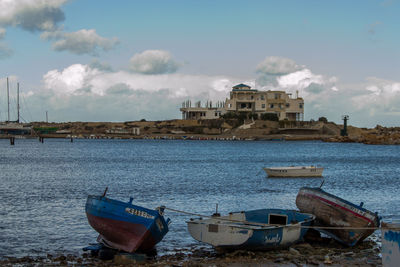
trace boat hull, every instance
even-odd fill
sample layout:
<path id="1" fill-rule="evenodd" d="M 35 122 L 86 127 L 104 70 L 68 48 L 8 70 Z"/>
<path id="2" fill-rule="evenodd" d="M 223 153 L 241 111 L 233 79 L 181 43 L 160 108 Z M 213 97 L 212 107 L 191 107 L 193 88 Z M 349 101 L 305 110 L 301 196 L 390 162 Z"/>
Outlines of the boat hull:
<path id="1" fill-rule="evenodd" d="M 382 262 L 383 266 L 388 267 L 395 267 L 399 266 L 400 260 L 400 223 L 382 223 L 382 229 L 381 227 L 382 232 L 381 237 L 382 235 L 382 247 L 381 251 L 382 255 Z"/>
<path id="2" fill-rule="evenodd" d="M 296 199 L 296 204 L 300 211 L 310 213 L 316 215 L 316 225 L 329 227 L 366 228 L 372 227 L 369 229 L 326 229 L 320 228 L 318 230 L 332 237 L 342 243 L 349 246 L 353 246 L 363 240 L 374 232 L 375 228 L 379 226 L 379 218 L 376 214 L 350 202 L 326 192 L 319 188 L 314 188 L 304 187 L 300 189 Z"/>
<path id="3" fill-rule="evenodd" d="M 269 177 L 322 177 L 323 168 L 321 167 L 314 167 L 306 166 L 304 167 L 289 167 L 285 168 L 285 167 L 280 168 L 276 167 L 274 168 L 264 168 L 264 170 L 268 176 Z"/>
<path id="4" fill-rule="evenodd" d="M 219 249 L 225 249 L 229 250 L 236 249 L 259 250 L 267 250 L 287 247 L 302 240 L 303 236 L 307 232 L 307 228 L 301 228 L 301 226 L 310 225 L 315 217 L 310 214 L 301 214 L 294 211 L 290 211 L 291 214 L 286 213 L 286 210 L 270 209 L 263 209 L 244 212 L 231 213 L 229 216 L 211 218 L 206 220 L 196 219 L 187 222 L 189 232 L 194 239 L 211 245 Z M 289 217 L 296 213 L 296 218 L 288 218 L 292 223 L 288 225 L 262 225 L 263 218 L 268 218 L 269 214 L 281 215 Z M 300 218 L 304 220 L 297 222 Z M 253 221 L 257 224 L 252 224 Z"/>
<path id="5" fill-rule="evenodd" d="M 168 231 L 168 225 L 158 211 L 152 210 L 115 200 L 109 199 L 105 197 L 89 196 L 86 205 L 86 213 L 89 223 L 99 234 L 98 241 L 109 247 L 131 253 L 139 250 L 143 251 L 150 250 L 160 241 Z"/>

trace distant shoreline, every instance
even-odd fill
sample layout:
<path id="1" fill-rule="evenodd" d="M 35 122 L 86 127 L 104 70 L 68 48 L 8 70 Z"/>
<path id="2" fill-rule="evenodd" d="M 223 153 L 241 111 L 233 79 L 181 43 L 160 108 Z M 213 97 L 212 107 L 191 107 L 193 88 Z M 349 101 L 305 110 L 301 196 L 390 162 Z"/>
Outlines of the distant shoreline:
<path id="1" fill-rule="evenodd" d="M 400 144 L 400 127 L 394 127 L 388 128 L 380 126 L 370 129 L 347 126 L 348 136 L 341 136 L 342 125 L 338 125 L 332 122 L 310 121 L 278 121 L 249 120 L 242 123 L 235 120 L 214 119 L 216 120 L 178 120 L 156 121 L 134 121 L 117 123 L 111 122 L 78 122 L 56 123 L 34 122 L 30 124 L 33 130 L 31 135 L 13 136 L 16 138 L 46 138 L 91 139 L 152 139 L 181 140 L 244 140 L 251 141 L 255 140 L 270 141 L 295 141 L 318 140 L 329 142 L 346 142 L 372 144 L 396 145 Z M 0 138 L 7 139 L 13 135 L 0 134 Z"/>

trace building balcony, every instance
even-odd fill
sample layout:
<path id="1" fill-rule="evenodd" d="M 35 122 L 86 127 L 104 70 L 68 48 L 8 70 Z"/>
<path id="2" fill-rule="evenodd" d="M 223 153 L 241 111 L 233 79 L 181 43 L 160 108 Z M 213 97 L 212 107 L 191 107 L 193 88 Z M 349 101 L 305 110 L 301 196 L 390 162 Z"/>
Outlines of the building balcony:
<path id="1" fill-rule="evenodd" d="M 237 108 L 236 110 L 239 112 L 252 112 L 253 110 L 253 108 Z"/>

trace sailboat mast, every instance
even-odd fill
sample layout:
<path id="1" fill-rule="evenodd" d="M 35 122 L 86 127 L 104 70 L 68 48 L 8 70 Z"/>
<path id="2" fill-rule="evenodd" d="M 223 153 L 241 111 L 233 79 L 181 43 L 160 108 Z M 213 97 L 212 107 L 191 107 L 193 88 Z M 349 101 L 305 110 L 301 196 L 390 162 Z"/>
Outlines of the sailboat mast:
<path id="1" fill-rule="evenodd" d="M 7 76 L 7 96 L 8 112 L 8 118 L 7 122 L 11 121 L 10 120 L 10 109 L 9 94 L 9 81 Z"/>
<path id="2" fill-rule="evenodd" d="M 21 122 L 20 121 L 20 112 L 19 97 L 19 81 L 17 84 L 17 123 Z"/>

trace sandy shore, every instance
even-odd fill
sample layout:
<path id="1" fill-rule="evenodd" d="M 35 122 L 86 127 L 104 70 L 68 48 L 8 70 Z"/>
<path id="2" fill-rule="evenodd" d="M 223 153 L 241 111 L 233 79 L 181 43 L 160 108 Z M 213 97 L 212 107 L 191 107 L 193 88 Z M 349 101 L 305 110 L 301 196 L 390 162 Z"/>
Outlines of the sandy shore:
<path id="1" fill-rule="evenodd" d="M 134 256 L 127 254 L 120 254 L 115 256 L 113 260 L 101 260 L 96 256 L 91 255 L 91 253 L 83 253 L 79 256 L 69 255 L 48 255 L 44 257 L 37 257 L 7 258 L 0 261 L 0 266 L 232 266 L 236 267 L 251 266 L 381 266 L 380 249 L 379 244 L 373 240 L 377 238 L 373 236 L 363 242 L 352 248 L 343 246 L 332 240 L 327 238 L 321 238 L 317 241 L 310 241 L 292 246 L 288 249 L 255 252 L 239 250 L 231 252 L 224 252 L 220 253 L 211 248 L 205 246 L 201 248 L 193 249 L 182 249 L 170 255 L 158 256 L 146 256 L 143 254 L 138 254 Z"/>

